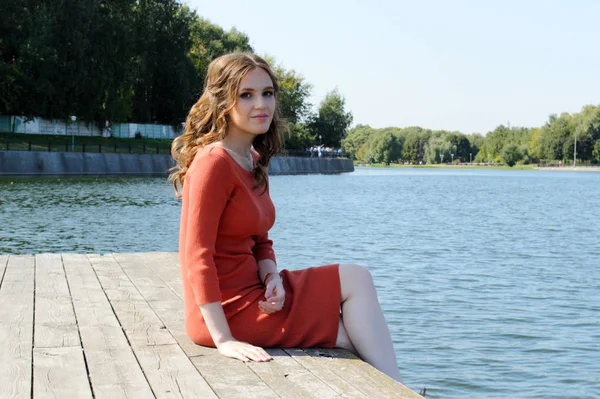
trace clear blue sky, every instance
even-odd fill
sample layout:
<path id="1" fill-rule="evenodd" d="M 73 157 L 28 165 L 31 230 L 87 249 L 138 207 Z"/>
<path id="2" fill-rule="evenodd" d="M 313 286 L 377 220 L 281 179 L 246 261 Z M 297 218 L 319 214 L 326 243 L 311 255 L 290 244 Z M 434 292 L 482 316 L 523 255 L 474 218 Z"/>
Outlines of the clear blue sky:
<path id="1" fill-rule="evenodd" d="M 567 0 L 561 1 L 511 1 L 413 1 L 305 0 L 301 1 L 269 0 L 183 0 L 199 14 L 228 30 L 233 26 L 248 35 L 255 52 L 272 56 L 287 69 L 293 69 L 313 85 L 311 103 L 318 104 L 327 92 L 337 87 L 345 98 L 347 109 L 353 113 L 355 124 L 367 124 L 376 127 L 417 125 L 425 128 L 456 130 L 466 133 L 478 132 L 484 134 L 501 124 L 532 127 L 544 125 L 550 113 L 579 112 L 584 104 L 600 105 L 600 1 Z"/>

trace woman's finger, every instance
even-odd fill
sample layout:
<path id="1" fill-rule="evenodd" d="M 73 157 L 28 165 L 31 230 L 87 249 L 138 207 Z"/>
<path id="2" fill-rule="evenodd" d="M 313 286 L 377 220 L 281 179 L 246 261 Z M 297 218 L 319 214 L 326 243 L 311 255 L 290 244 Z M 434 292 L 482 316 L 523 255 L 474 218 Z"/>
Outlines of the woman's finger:
<path id="1" fill-rule="evenodd" d="M 262 348 L 250 346 L 251 347 L 246 348 L 244 355 L 254 361 L 266 361 L 271 360 L 271 357 Z"/>
<path id="2" fill-rule="evenodd" d="M 278 302 L 268 302 L 262 301 L 260 302 L 259 303 L 259 310 L 266 312 L 272 313 L 274 311 L 278 311 L 284 308 L 284 301 Z"/>
<path id="3" fill-rule="evenodd" d="M 285 300 L 285 296 L 283 295 L 279 295 L 268 298 L 268 302 L 271 303 L 281 303 Z"/>

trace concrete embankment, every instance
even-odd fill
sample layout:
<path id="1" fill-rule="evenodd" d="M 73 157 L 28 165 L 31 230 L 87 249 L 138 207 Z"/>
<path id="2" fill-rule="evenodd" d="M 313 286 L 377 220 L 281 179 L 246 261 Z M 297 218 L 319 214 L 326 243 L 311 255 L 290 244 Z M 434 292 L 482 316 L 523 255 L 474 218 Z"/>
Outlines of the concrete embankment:
<path id="1" fill-rule="evenodd" d="M 539 167 L 535 169 L 546 171 L 553 171 L 574 172 L 600 172 L 600 167 L 596 166 L 580 166 L 576 167 L 568 166 L 565 166 L 561 167 Z"/>
<path id="2" fill-rule="evenodd" d="M 0 176 L 91 176 L 114 175 L 149 176 L 160 176 L 167 175 L 169 168 L 174 165 L 170 155 L 150 155 L 87 153 L 52 152 L 0 151 Z M 354 171 L 353 161 L 348 159 L 324 158 L 275 157 L 271 160 L 269 171 L 270 175 L 304 174 L 333 174 L 350 172 Z"/>

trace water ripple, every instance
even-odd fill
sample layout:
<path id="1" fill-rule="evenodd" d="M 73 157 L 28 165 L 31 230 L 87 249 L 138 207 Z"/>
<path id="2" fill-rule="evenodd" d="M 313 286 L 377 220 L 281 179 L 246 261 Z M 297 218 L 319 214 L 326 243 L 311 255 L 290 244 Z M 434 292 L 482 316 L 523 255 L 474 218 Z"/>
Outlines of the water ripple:
<path id="1" fill-rule="evenodd" d="M 271 193 L 278 210 L 278 219 L 271 233 L 280 266 L 292 269 L 337 262 L 365 264 L 373 275 L 392 336 L 404 383 L 416 391 L 426 385 L 429 398 L 565 398 L 600 397 L 600 272 L 597 267 L 600 250 L 600 208 L 592 202 L 600 198 L 600 174 L 526 172 L 358 169 L 355 173 L 336 176 L 272 176 Z M 15 179 L 0 181 L 0 253 L 177 251 L 180 205 L 165 179 L 155 178 Z"/>

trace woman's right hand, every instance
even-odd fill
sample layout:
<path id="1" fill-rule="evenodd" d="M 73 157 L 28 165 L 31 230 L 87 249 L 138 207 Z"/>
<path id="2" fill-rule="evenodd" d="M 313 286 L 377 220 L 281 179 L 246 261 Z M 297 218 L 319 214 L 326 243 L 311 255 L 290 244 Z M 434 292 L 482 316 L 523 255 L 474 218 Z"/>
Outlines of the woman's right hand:
<path id="1" fill-rule="evenodd" d="M 250 360 L 257 362 L 266 362 L 272 360 L 272 358 L 263 348 L 251 345 L 245 342 L 234 340 L 228 340 L 216 346 L 220 354 L 246 362 Z"/>

